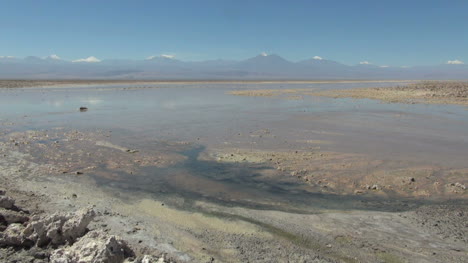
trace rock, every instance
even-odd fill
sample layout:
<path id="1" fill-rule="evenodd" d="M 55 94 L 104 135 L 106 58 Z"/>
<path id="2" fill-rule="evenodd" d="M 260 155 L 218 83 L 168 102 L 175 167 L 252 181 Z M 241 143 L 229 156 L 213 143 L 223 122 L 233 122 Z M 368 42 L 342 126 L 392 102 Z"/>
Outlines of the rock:
<path id="1" fill-rule="evenodd" d="M 453 185 L 456 187 L 458 187 L 464 190 L 466 190 L 466 186 L 458 182 Z"/>
<path id="2" fill-rule="evenodd" d="M 163 257 L 159 258 L 149 255 L 144 255 L 141 261 L 141 263 L 160 263 L 164 262 L 164 258 Z"/>
<path id="3" fill-rule="evenodd" d="M 71 244 L 79 237 L 83 236 L 85 233 L 88 225 L 95 216 L 94 210 L 90 209 L 84 209 L 74 213 L 70 213 L 66 214 L 58 213 L 48 216 L 35 216 L 31 218 L 29 223 L 24 227 L 19 224 L 10 224 L 3 233 L 0 233 L 0 245 L 10 245 L 22 247 L 30 247 L 32 244 L 40 247 L 48 245 L 56 246 L 64 244 Z"/>
<path id="4" fill-rule="evenodd" d="M 6 195 L 4 194 L 6 193 L 5 190 L 0 190 L 0 196 Z"/>
<path id="5" fill-rule="evenodd" d="M 61 231 L 65 240 L 68 242 L 73 242 L 79 237 L 83 236 L 89 223 L 92 221 L 96 214 L 94 210 L 90 209 L 82 209 L 76 213 L 68 214 L 68 220 L 64 223 Z"/>
<path id="6" fill-rule="evenodd" d="M 118 237 L 104 233 L 103 231 L 93 231 L 88 233 L 71 246 L 66 248 L 61 248 L 56 250 L 51 253 L 50 260 L 51 263 L 77 263 L 81 262 L 98 263 L 118 263 L 123 262 L 125 258 L 134 256 L 133 252 L 123 240 Z"/>
<path id="7" fill-rule="evenodd" d="M 14 223 L 24 223 L 28 221 L 29 219 L 29 217 L 27 215 L 22 212 L 17 212 L 12 210 L 8 210 L 0 208 L 0 223 L 4 222 L 8 225 Z"/>
<path id="8" fill-rule="evenodd" d="M 1 234 L 0 232 L 0 247 L 12 246 L 19 247 L 32 247 L 34 244 L 34 242 L 23 238 L 22 232 L 24 231 L 24 226 L 21 224 L 17 223 L 13 223 L 8 226 Z"/>
<path id="9" fill-rule="evenodd" d="M 6 196 L 0 196 L 0 208 L 11 209 L 15 208 L 14 203 L 15 203 L 14 199 L 11 198 Z"/>
<path id="10" fill-rule="evenodd" d="M 36 259 L 48 259 L 49 255 L 49 251 L 45 250 L 42 249 L 37 247 L 34 247 L 29 250 L 29 254 L 33 256 Z M 36 261 L 34 261 L 34 263 L 38 262 Z"/>

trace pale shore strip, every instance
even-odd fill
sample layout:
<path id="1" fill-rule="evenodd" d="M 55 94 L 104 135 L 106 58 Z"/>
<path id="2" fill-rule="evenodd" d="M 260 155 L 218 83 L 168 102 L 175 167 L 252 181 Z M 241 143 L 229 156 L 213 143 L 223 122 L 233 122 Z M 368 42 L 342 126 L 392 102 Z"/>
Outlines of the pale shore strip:
<path id="1" fill-rule="evenodd" d="M 43 87 L 41 88 L 50 87 L 67 87 L 86 86 L 109 85 L 168 85 L 172 84 L 176 85 L 199 84 L 305 84 L 350 83 L 403 83 L 416 82 L 419 80 L 12 80 L 5 80 L 0 80 L 0 88 L 24 88 Z"/>
<path id="2" fill-rule="evenodd" d="M 402 86 L 386 87 L 373 87 L 363 88 L 318 90 L 310 89 L 248 89 L 229 91 L 227 94 L 241 96 L 254 96 L 269 97 L 289 95 L 301 96 L 318 96 L 334 98 L 372 99 L 390 103 L 401 103 L 414 104 L 418 103 L 431 104 L 448 104 L 468 106 L 468 82 L 458 81 L 422 81 L 424 82 L 408 83 Z M 290 97 L 283 97 L 287 99 Z"/>
<path id="3" fill-rule="evenodd" d="M 373 99 L 389 103 L 406 103 L 413 104 L 417 103 L 432 104 L 448 104 L 468 106 L 468 82 L 421 82 L 423 83 L 410 84 L 406 86 L 388 87 L 383 88 L 379 87 L 333 90 L 310 91 L 307 95 L 321 96 L 335 98 Z"/>

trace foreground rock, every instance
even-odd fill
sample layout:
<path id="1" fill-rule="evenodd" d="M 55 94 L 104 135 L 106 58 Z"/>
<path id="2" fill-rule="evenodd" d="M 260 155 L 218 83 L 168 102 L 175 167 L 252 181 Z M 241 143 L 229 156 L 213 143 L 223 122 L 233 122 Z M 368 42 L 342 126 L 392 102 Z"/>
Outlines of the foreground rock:
<path id="1" fill-rule="evenodd" d="M 45 262 L 64 263 L 80 263 L 84 262 L 103 263 L 138 262 L 167 262 L 164 257 L 156 257 L 148 255 L 137 257 L 133 251 L 124 240 L 114 235 L 108 234 L 100 230 L 90 231 L 86 228 L 96 215 L 93 209 L 82 209 L 76 212 L 68 213 L 55 213 L 51 215 L 39 216 L 40 215 L 31 216 L 14 205 L 16 200 L 5 196 L 3 190 L 0 194 L 1 199 L 0 218 L 0 262 L 28 262 L 41 263 Z"/>
<path id="2" fill-rule="evenodd" d="M 33 246 L 44 247 L 50 245 L 54 247 L 65 244 L 72 244 L 78 238 L 85 234 L 88 225 L 95 216 L 95 212 L 91 209 L 84 209 L 74 213 L 64 214 L 58 213 L 48 216 L 34 216 L 30 218 L 29 223 L 25 226 L 19 223 L 11 223 L 0 235 L 0 246 L 11 246 L 28 248 Z"/>
<path id="3" fill-rule="evenodd" d="M 13 223 L 18 223 L 22 224 L 28 221 L 29 221 L 29 219 L 28 215 L 23 212 L 4 209 L 0 208 L 0 225 L 1 225 L 6 228 L 6 226 L 7 226 Z M 1 230 L 5 230 L 3 229 L 0 228 Z"/>
<path id="4" fill-rule="evenodd" d="M 101 231 L 91 231 L 70 247 L 58 249 L 52 252 L 50 259 L 50 262 L 57 263 L 70 263 L 87 262 L 104 263 L 123 262 L 125 258 L 131 257 L 135 256 L 133 252 L 123 240 L 118 237 L 109 235 Z"/>

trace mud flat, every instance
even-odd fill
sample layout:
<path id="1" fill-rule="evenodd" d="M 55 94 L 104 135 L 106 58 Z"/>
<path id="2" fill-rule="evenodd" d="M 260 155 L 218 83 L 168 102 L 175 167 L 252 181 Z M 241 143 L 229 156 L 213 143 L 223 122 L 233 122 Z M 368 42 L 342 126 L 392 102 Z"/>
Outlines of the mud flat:
<path id="1" fill-rule="evenodd" d="M 310 95 L 322 96 L 336 98 L 377 99 L 385 102 L 412 103 L 448 104 L 463 105 L 468 107 L 468 82 L 437 82 L 424 82 L 402 86 L 382 88 L 361 88 L 345 90 L 335 90 L 319 91 L 308 93 Z"/>
<path id="2" fill-rule="evenodd" d="M 313 151 L 294 150 L 274 151 L 259 151 L 247 149 L 223 149 L 206 154 L 212 158 L 216 158 L 219 162 L 238 163 L 267 163 L 275 169 L 305 185 L 304 190 L 319 193 L 326 193 L 338 195 L 365 195 L 392 198 L 410 197 L 415 198 L 419 197 L 434 200 L 440 200 L 459 199 L 468 200 L 468 193 L 466 185 L 468 185 L 468 169 L 454 169 L 433 165 L 419 165 L 406 163 L 401 161 L 377 160 L 364 155 L 349 153 L 342 153 L 317 150 Z M 314 143 L 327 143 L 314 141 Z"/>

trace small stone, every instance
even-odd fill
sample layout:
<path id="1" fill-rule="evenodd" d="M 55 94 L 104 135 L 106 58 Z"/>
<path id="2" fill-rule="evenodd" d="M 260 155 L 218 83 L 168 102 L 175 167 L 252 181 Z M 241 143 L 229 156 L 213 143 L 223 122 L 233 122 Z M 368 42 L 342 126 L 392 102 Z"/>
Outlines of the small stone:
<path id="1" fill-rule="evenodd" d="M 0 208 L 11 209 L 13 209 L 14 208 L 15 200 L 9 197 L 5 196 L 0 196 Z"/>
<path id="2" fill-rule="evenodd" d="M 466 190 L 466 186 L 462 184 L 457 182 L 457 183 L 454 184 L 454 186 L 458 187 L 464 190 Z"/>

